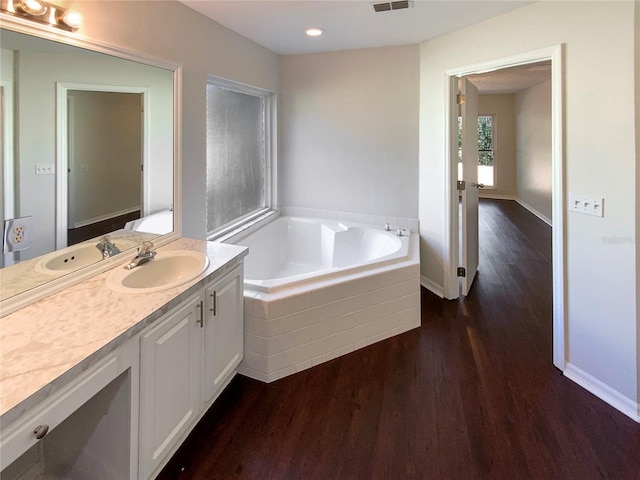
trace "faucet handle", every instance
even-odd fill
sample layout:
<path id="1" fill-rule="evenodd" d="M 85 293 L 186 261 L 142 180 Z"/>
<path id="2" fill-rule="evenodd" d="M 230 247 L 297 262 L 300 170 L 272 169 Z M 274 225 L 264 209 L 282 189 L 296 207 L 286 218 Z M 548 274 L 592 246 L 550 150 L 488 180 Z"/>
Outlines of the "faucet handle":
<path id="1" fill-rule="evenodd" d="M 387 231 L 391 231 L 392 229 L 391 225 L 389 224 L 391 223 L 386 223 L 384 227 L 384 230 Z"/>
<path id="2" fill-rule="evenodd" d="M 152 242 L 150 241 L 143 241 L 141 247 L 139 248 L 139 252 L 142 253 L 149 253 L 152 249 L 154 246 Z"/>

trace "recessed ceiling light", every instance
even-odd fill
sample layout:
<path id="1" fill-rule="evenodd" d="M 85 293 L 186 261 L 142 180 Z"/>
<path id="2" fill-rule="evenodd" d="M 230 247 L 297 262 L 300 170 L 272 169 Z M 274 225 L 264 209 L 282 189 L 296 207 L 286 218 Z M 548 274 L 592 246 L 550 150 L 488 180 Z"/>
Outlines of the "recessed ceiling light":
<path id="1" fill-rule="evenodd" d="M 310 27 L 305 30 L 305 32 L 308 36 L 315 37 L 322 35 L 324 33 L 324 29 L 317 27 Z"/>

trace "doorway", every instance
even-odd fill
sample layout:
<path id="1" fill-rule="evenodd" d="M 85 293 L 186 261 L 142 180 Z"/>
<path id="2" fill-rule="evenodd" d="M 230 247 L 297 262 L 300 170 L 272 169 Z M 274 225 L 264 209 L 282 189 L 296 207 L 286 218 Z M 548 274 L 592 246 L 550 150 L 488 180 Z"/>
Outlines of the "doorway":
<path id="1" fill-rule="evenodd" d="M 146 117 L 148 96 L 145 88 L 137 88 L 71 84 L 58 84 L 57 104 L 58 110 L 57 134 L 58 142 L 57 167 L 56 248 L 62 248 L 122 228 L 126 222 L 142 217 L 145 211 L 144 178 L 147 155 L 147 121 Z"/>
<path id="2" fill-rule="evenodd" d="M 458 107 L 457 103 L 458 79 L 465 76 L 490 72 L 510 67 L 547 61 L 551 61 L 551 72 L 552 94 L 551 101 L 552 123 L 552 222 L 554 226 L 552 233 L 553 308 L 553 364 L 563 372 L 565 368 L 565 327 L 566 323 L 565 302 L 566 253 L 564 216 L 565 194 L 564 182 L 563 105 L 562 46 L 557 46 L 482 63 L 470 65 L 446 71 L 447 78 L 446 91 L 448 108 L 445 129 L 447 144 L 447 181 L 445 187 L 445 194 L 449 200 L 445 217 L 445 232 L 448 237 L 445 242 L 448 247 L 445 252 L 445 272 L 444 293 L 446 298 L 453 299 L 459 296 L 458 276 L 459 222 L 458 218 L 459 200 L 457 185 L 457 174 L 458 166 L 457 143 Z"/>

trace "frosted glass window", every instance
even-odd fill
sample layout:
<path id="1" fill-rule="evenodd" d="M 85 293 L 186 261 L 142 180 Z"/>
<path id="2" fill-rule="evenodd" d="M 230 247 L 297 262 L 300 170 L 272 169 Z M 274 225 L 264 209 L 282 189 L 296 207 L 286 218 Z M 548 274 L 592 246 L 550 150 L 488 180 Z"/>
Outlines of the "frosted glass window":
<path id="1" fill-rule="evenodd" d="M 222 88 L 209 84 L 207 88 L 207 231 L 210 233 L 267 207 L 266 189 L 265 98 Z"/>

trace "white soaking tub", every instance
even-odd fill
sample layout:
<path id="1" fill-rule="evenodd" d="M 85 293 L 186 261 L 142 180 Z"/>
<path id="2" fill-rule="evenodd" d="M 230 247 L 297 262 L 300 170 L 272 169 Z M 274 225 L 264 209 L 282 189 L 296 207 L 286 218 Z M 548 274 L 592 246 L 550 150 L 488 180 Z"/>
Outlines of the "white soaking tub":
<path id="1" fill-rule="evenodd" d="M 378 226 L 306 218 L 280 217 L 234 244 L 250 247 L 245 262 L 245 358 L 238 371 L 253 378 L 269 382 L 414 328 L 420 325 L 420 288 L 418 235 L 414 233 L 401 237 Z"/>
<path id="2" fill-rule="evenodd" d="M 393 233 L 367 226 L 356 226 L 334 221 L 321 221 L 314 219 L 280 217 L 255 233 L 236 243 L 250 248 L 250 254 L 245 263 L 245 288 L 266 292 L 273 292 L 322 279 L 335 278 L 348 273 L 363 271 L 376 266 L 408 259 L 409 236 L 400 237 Z"/>

